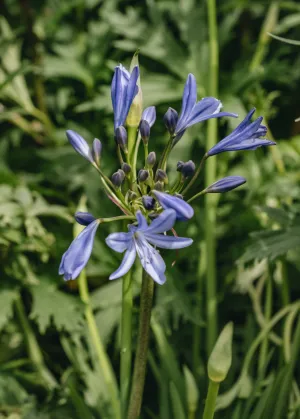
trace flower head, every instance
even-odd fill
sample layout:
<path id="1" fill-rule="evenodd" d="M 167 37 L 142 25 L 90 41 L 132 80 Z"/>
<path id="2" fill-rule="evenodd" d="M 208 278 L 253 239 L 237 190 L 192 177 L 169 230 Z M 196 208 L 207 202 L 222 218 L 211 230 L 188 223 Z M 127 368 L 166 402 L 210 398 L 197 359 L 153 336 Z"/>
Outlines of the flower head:
<path id="1" fill-rule="evenodd" d="M 166 210 L 168 209 L 172 209 L 175 211 L 177 220 L 184 221 L 185 221 L 193 217 L 194 213 L 194 211 L 192 207 L 186 202 L 182 199 L 178 197 L 173 196 L 166 193 L 161 192 L 157 191 L 153 191 L 153 193 L 159 202 L 162 207 Z"/>
<path id="2" fill-rule="evenodd" d="M 222 105 L 221 101 L 212 97 L 206 97 L 197 102 L 197 89 L 196 80 L 193 74 L 189 74 L 184 89 L 182 103 L 182 107 L 180 115 L 176 125 L 175 132 L 176 137 L 173 144 L 176 144 L 182 136 L 185 130 L 189 127 L 199 122 L 218 117 L 227 116 L 237 117 L 236 114 L 225 112 L 220 112 Z"/>
<path id="3" fill-rule="evenodd" d="M 267 128 L 261 124 L 263 118 L 261 117 L 257 118 L 254 122 L 250 122 L 251 118 L 255 111 L 254 107 L 248 114 L 244 120 L 237 126 L 233 132 L 218 143 L 210 149 L 207 153 L 208 156 L 212 156 L 226 151 L 249 150 L 254 150 L 259 147 L 264 146 L 275 145 L 276 143 L 260 137 L 265 136 L 267 132 Z"/>
<path id="4" fill-rule="evenodd" d="M 205 189 L 206 193 L 223 193 L 231 190 L 234 189 L 243 184 L 246 183 L 246 179 L 244 177 L 240 176 L 229 176 L 224 178 L 217 181 Z"/>
<path id="5" fill-rule="evenodd" d="M 125 124 L 126 119 L 130 108 L 133 101 L 138 92 L 137 82 L 139 75 L 139 71 L 138 66 L 135 66 L 130 74 L 121 64 L 115 68 L 115 72 L 113 78 L 111 88 L 111 94 L 112 102 L 114 113 L 114 126 L 115 130 L 120 126 Z"/>
<path id="6" fill-rule="evenodd" d="M 126 252 L 118 269 L 110 275 L 109 279 L 115 279 L 124 275 L 129 271 L 138 255 L 142 265 L 146 272 L 152 277 L 154 281 L 160 284 L 164 283 L 166 279 L 165 274 L 166 266 L 164 260 L 156 249 L 152 245 L 162 248 L 169 249 L 178 249 L 186 247 L 192 244 L 193 239 L 165 235 L 161 233 L 171 230 L 176 220 L 176 214 L 174 210 L 170 209 L 165 211 L 148 225 L 146 219 L 139 210 L 136 214 L 138 226 L 130 225 L 128 233 L 112 233 L 106 239 L 107 245 L 112 249 L 120 253 Z"/>

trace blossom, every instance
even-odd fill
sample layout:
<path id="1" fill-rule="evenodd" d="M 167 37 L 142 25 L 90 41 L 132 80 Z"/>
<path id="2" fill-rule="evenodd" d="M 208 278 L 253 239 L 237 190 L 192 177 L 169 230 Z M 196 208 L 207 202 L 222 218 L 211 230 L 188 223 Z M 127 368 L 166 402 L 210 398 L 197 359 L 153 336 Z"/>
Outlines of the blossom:
<path id="1" fill-rule="evenodd" d="M 93 160 L 92 152 L 88 144 L 81 135 L 76 132 L 72 130 L 67 130 L 66 133 L 68 139 L 71 144 L 75 150 L 85 158 L 92 163 L 94 163 L 94 158 Z"/>
<path id="2" fill-rule="evenodd" d="M 227 116 L 237 117 L 236 114 L 225 112 L 220 112 L 222 105 L 221 101 L 212 97 L 206 97 L 197 102 L 197 89 L 196 80 L 193 74 L 189 74 L 184 88 L 181 112 L 175 128 L 175 134 L 174 145 L 180 139 L 187 128 L 199 122 L 218 117 Z"/>
<path id="3" fill-rule="evenodd" d="M 159 202 L 162 207 L 166 210 L 168 209 L 172 209 L 174 210 L 176 214 L 177 220 L 184 221 L 185 221 L 193 217 L 194 213 L 194 211 L 192 207 L 186 202 L 182 199 L 181 198 L 170 195 L 169 194 L 157 191 L 153 191 L 153 193 Z"/>
<path id="4" fill-rule="evenodd" d="M 109 279 L 115 279 L 123 276 L 129 271 L 138 255 L 142 265 L 145 270 L 152 278 L 156 283 L 163 284 L 166 280 L 165 274 L 166 266 L 164 260 L 156 249 L 152 245 L 162 248 L 169 249 L 178 249 L 186 247 L 192 244 L 193 240 L 189 238 L 185 238 L 165 235 L 161 233 L 171 230 L 176 220 L 176 214 L 174 210 L 170 209 L 165 211 L 161 214 L 148 225 L 146 219 L 139 210 L 136 214 L 138 226 L 130 225 L 128 233 L 121 232 L 110 234 L 106 239 L 106 243 L 109 247 L 117 252 L 121 253 L 125 252 L 123 259 L 118 269 L 110 275 Z"/>
<path id="5" fill-rule="evenodd" d="M 111 96 L 114 113 L 114 129 L 118 128 L 119 126 L 124 125 L 130 108 L 133 101 L 138 92 L 137 82 L 139 75 L 139 71 L 138 66 L 135 66 L 130 74 L 121 64 L 115 68 L 115 72 L 113 78 L 111 88 Z"/>
<path id="6" fill-rule="evenodd" d="M 218 143 L 214 146 L 207 152 L 207 156 L 212 156 L 220 153 L 226 151 L 249 150 L 254 150 L 262 146 L 276 145 L 276 143 L 260 137 L 265 136 L 267 132 L 267 128 L 261 124 L 263 118 L 261 117 L 257 118 L 254 122 L 250 122 L 251 118 L 255 111 L 254 107 L 248 114 L 244 120 L 237 126 L 233 132 Z"/>
<path id="7" fill-rule="evenodd" d="M 205 189 L 206 193 L 223 193 L 231 190 L 234 189 L 243 184 L 246 183 L 246 179 L 244 177 L 238 176 L 229 176 L 224 178 L 217 181 Z"/>
<path id="8" fill-rule="evenodd" d="M 64 276 L 64 280 L 76 279 L 82 270 L 86 265 L 90 257 L 92 251 L 94 240 L 95 234 L 99 225 L 100 221 L 94 218 L 91 214 L 87 213 L 77 213 L 76 219 L 78 219 L 80 223 L 87 226 L 73 241 L 65 253 L 63 254 L 59 269 L 59 274 Z M 90 220 L 95 219 L 92 221 Z"/>
<path id="9" fill-rule="evenodd" d="M 149 126 L 152 127 L 156 119 L 156 111 L 155 106 L 149 106 L 151 107 L 147 107 L 143 112 L 141 119 L 143 122 L 143 120 L 148 122 Z"/>

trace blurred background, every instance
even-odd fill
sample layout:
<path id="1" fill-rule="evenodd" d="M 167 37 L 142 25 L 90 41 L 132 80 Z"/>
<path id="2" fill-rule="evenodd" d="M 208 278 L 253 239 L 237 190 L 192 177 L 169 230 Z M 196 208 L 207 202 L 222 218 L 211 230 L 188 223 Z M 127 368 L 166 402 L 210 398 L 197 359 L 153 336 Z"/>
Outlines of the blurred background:
<path id="1" fill-rule="evenodd" d="M 81 201 L 97 217 L 117 215 L 119 211 L 105 198 L 97 172 L 66 142 L 65 129 L 77 130 L 89 143 L 95 136 L 103 142 L 102 169 L 109 176 L 118 169 L 113 132 L 110 86 L 114 67 L 120 62 L 128 67 L 134 53 L 138 48 L 144 106 L 157 106 L 157 122 L 153 128 L 149 148 L 162 151 L 167 139 L 162 117 L 170 105 L 179 111 L 184 83 L 189 71 L 197 77 L 199 98 L 206 96 L 209 82 L 209 35 L 206 2 L 201 0 L 44 0 L 1 0 L 0 35 L 0 367 L 0 418 L 18 419 L 87 418 L 113 418 L 106 408 L 109 395 L 102 386 L 102 378 L 84 320 L 85 305 L 76 280 L 66 283 L 57 275 L 61 256 L 73 239 L 73 215 Z M 300 115 L 300 46 L 273 39 L 267 32 L 300 41 L 300 3 L 295 1 L 218 0 L 217 5 L 219 52 L 219 94 L 224 110 L 240 114 L 238 121 L 227 118 L 219 121 L 219 140 L 229 133 L 253 106 L 257 108 L 256 117 L 262 114 L 269 129 L 268 139 L 275 139 L 277 146 L 265 150 L 225 153 L 217 157 L 217 176 L 240 175 L 248 178 L 245 186 L 218 198 L 215 229 L 217 240 L 216 256 L 217 310 L 215 317 L 219 332 L 228 321 L 234 321 L 233 362 L 229 375 L 221 387 L 216 418 L 300 418 L 299 362 L 300 334 L 298 322 L 300 290 L 300 123 L 294 122 Z M 206 344 L 208 307 L 204 225 L 204 202 L 200 199 L 195 202 L 195 216 L 188 224 L 180 223 L 177 233 L 194 239 L 193 248 L 178 253 L 165 252 L 169 279 L 163 287 L 156 287 L 148 370 L 142 418 L 193 419 L 201 417 L 207 388 L 206 364 L 210 351 Z M 92 310 L 100 336 L 118 380 L 122 281 L 108 282 L 108 276 L 118 265 L 120 258 L 105 245 L 104 238 L 121 226 L 108 224 L 98 230 L 93 254 L 86 271 L 90 292 L 88 307 Z M 205 122 L 188 130 L 171 155 L 170 164 L 176 177 L 176 161 L 193 159 L 197 165 L 205 151 L 206 126 Z M 136 280 L 134 323 L 134 340 L 136 336 L 139 284 Z"/>

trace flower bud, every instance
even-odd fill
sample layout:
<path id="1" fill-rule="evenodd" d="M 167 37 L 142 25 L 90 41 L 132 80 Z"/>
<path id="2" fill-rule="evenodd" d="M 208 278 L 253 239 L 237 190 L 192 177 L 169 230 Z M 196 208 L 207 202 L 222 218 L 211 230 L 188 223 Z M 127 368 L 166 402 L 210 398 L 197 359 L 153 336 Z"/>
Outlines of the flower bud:
<path id="1" fill-rule="evenodd" d="M 119 187 L 120 187 L 124 180 L 125 176 L 125 174 L 123 170 L 120 169 L 112 175 L 111 179 L 114 186 Z"/>
<path id="2" fill-rule="evenodd" d="M 144 144 L 148 144 L 149 139 L 150 135 L 150 127 L 149 123 L 145 120 L 142 120 L 140 124 L 139 129 L 141 135 L 142 141 L 143 139 Z"/>
<path id="3" fill-rule="evenodd" d="M 149 174 L 148 170 L 142 169 L 141 169 L 138 174 L 138 178 L 139 182 L 144 182 L 148 179 L 149 175 Z"/>
<path id="4" fill-rule="evenodd" d="M 122 169 L 127 176 L 131 171 L 131 166 L 129 164 L 125 163 L 122 164 Z"/>
<path id="5" fill-rule="evenodd" d="M 156 153 L 152 151 L 152 152 L 149 153 L 147 157 L 146 162 L 147 166 L 149 166 L 151 168 L 155 165 L 156 161 Z"/>
<path id="6" fill-rule="evenodd" d="M 156 119 L 156 111 L 155 106 L 151 106 L 147 108 L 143 111 L 142 118 L 140 119 L 147 121 L 150 127 L 152 127 Z"/>
<path id="7" fill-rule="evenodd" d="M 178 161 L 177 164 L 177 171 L 180 172 L 181 172 L 184 165 L 184 162 L 182 161 Z"/>
<path id="8" fill-rule="evenodd" d="M 165 171 L 161 169 L 158 169 L 156 172 L 155 177 L 155 181 L 165 182 L 163 183 L 167 184 L 168 182 L 168 180 L 167 175 Z"/>
<path id="9" fill-rule="evenodd" d="M 127 132 L 124 126 L 120 126 L 116 128 L 115 133 L 115 139 L 117 143 L 124 152 L 127 153 Z"/>
<path id="10" fill-rule="evenodd" d="M 75 213 L 75 220 L 81 225 L 88 226 L 91 222 L 95 221 L 95 217 L 91 214 L 88 212 L 83 212 L 79 211 Z"/>
<path id="11" fill-rule="evenodd" d="M 208 375 L 211 380 L 219 383 L 223 381 L 226 377 L 230 368 L 232 360 L 232 350 L 233 328 L 233 323 L 229 322 L 224 328 L 219 336 L 211 354 L 208 361 Z"/>
<path id="12" fill-rule="evenodd" d="M 184 163 L 181 169 L 181 172 L 184 178 L 192 177 L 194 175 L 195 171 L 195 165 L 193 161 L 189 160 L 188 162 Z"/>
<path id="13" fill-rule="evenodd" d="M 102 148 L 102 145 L 99 139 L 95 138 L 93 142 L 92 149 L 92 155 L 94 160 L 98 167 L 100 165 L 100 161 Z"/>
<path id="14" fill-rule="evenodd" d="M 223 193 L 229 191 L 238 187 L 246 182 L 246 179 L 240 176 L 229 176 L 217 181 L 205 189 L 206 193 Z"/>
<path id="15" fill-rule="evenodd" d="M 157 192 L 158 191 L 162 192 L 164 189 L 164 183 L 159 181 L 154 184 L 154 188 Z"/>
<path id="16" fill-rule="evenodd" d="M 142 92 L 140 80 L 140 76 L 139 76 L 137 81 L 137 85 L 138 91 L 131 105 L 126 121 L 127 125 L 133 127 L 138 127 L 139 123 L 141 119 L 143 106 L 142 103 L 143 101 L 142 96 Z M 135 67 L 139 68 L 138 55 L 138 53 L 135 53 L 133 57 L 131 62 L 130 69 L 131 73 L 133 71 Z"/>
<path id="17" fill-rule="evenodd" d="M 198 386 L 194 377 L 192 373 L 188 368 L 188 367 L 184 365 L 183 367 L 183 371 L 185 380 L 185 384 L 187 399 L 188 410 L 191 412 L 196 412 L 198 406 L 199 394 Z"/>
<path id="18" fill-rule="evenodd" d="M 155 199 L 152 197 L 147 195 L 143 195 L 145 196 L 142 196 L 142 201 L 144 206 L 146 210 L 152 210 L 154 207 L 155 203 Z"/>
<path id="19" fill-rule="evenodd" d="M 176 126 L 178 119 L 178 115 L 177 111 L 170 107 L 166 113 L 165 114 L 163 118 L 165 125 L 170 134 L 174 134 Z"/>
<path id="20" fill-rule="evenodd" d="M 129 189 L 128 194 L 129 201 L 134 201 L 137 197 L 137 195 L 134 191 L 130 190 Z"/>

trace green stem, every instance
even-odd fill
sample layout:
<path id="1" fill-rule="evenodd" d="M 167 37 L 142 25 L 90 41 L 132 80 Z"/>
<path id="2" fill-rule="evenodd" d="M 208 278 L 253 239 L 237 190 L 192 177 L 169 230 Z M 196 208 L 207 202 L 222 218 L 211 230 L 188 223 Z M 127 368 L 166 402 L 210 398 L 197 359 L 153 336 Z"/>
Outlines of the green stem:
<path id="1" fill-rule="evenodd" d="M 219 389 L 220 383 L 215 382 L 211 380 L 210 379 L 209 384 L 208 392 L 205 404 L 204 414 L 203 415 L 203 419 L 213 419 L 216 403 L 216 401 Z"/>
<path id="2" fill-rule="evenodd" d="M 93 312 L 90 302 L 89 294 L 86 275 L 85 271 L 83 270 L 80 275 L 78 281 L 79 291 L 82 302 L 85 304 L 85 315 L 89 332 L 91 339 L 93 345 L 98 359 L 100 371 L 102 372 L 104 381 L 111 398 L 112 409 L 114 413 L 114 418 L 119 419 L 120 417 L 120 406 L 118 397 L 118 393 L 117 384 L 113 370 L 108 357 L 105 351 L 97 326 Z"/>
<path id="3" fill-rule="evenodd" d="M 45 365 L 42 353 L 39 346 L 26 314 L 20 294 L 15 301 L 16 311 L 18 317 L 20 322 L 25 339 L 26 344 L 29 357 L 39 374 L 42 380 L 46 383 L 48 388 L 52 389 L 57 386 L 57 382 L 51 373 Z"/>
<path id="4" fill-rule="evenodd" d="M 129 395 L 131 377 L 132 355 L 132 309 L 133 305 L 132 284 L 132 274 L 131 276 L 132 269 L 123 277 L 122 290 L 122 308 L 121 331 L 121 342 L 120 365 L 120 393 L 122 417 L 125 419 L 127 410 L 127 406 Z"/>
<path id="5" fill-rule="evenodd" d="M 158 169 L 162 169 L 165 170 L 165 167 L 168 156 L 172 148 L 173 136 L 170 136 L 170 137 L 166 146 L 164 150 L 163 149 L 163 153 L 158 165 Z"/>
<path id="6" fill-rule="evenodd" d="M 134 158 L 136 141 L 137 137 L 137 128 L 139 127 L 133 126 L 127 126 L 128 144 L 128 162 L 132 167 Z"/>
<path id="7" fill-rule="evenodd" d="M 128 413 L 128 419 L 137 419 L 140 414 L 141 407 L 144 388 L 147 360 L 148 345 L 149 341 L 151 312 L 154 288 L 154 282 L 150 276 L 143 270 L 143 276 L 141 293 L 140 310 L 139 325 L 138 340 L 134 368 L 133 378 Z"/>
<path id="8" fill-rule="evenodd" d="M 215 236 L 216 218 L 216 201 L 212 193 L 205 196 L 205 234 L 206 244 L 207 266 L 206 284 L 207 298 L 207 338 L 206 342 L 207 346 L 207 354 L 210 354 L 212 350 L 217 337 L 217 308 L 216 285 L 216 240 Z M 219 64 L 218 57 L 219 54 L 218 41 L 216 6 L 216 0 L 207 0 L 208 12 L 209 39 L 210 53 L 209 72 L 210 76 L 209 83 L 209 96 L 218 97 L 218 68 Z M 207 142 L 207 151 L 217 143 L 217 119 L 211 119 L 208 121 Z M 216 180 L 216 160 L 211 158 L 210 165 L 206 165 L 205 176 L 207 185 L 211 185 Z"/>
<path id="9" fill-rule="evenodd" d="M 266 287 L 266 292 L 265 313 L 265 321 L 269 323 L 272 313 L 272 285 L 271 270 L 269 265 L 269 272 Z M 264 370 L 268 352 L 268 336 L 266 336 L 263 341 L 261 345 L 259 359 L 258 366 L 258 370 L 260 374 L 263 370 Z"/>
<path id="10" fill-rule="evenodd" d="M 205 154 L 202 159 L 199 166 L 198 167 L 194 175 L 186 187 L 183 191 L 183 195 L 185 195 L 197 179 L 200 173 L 207 158 L 208 158 L 206 154 Z"/>

